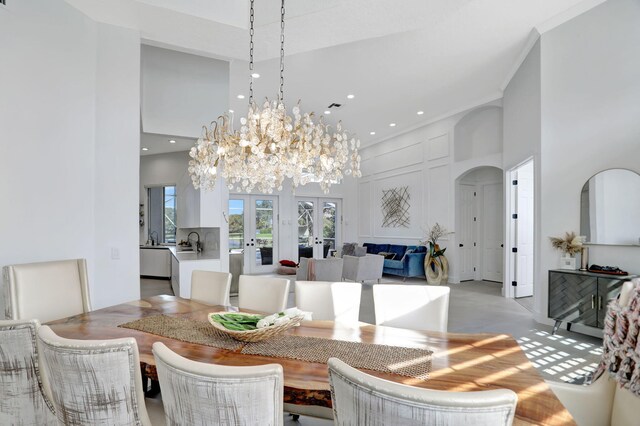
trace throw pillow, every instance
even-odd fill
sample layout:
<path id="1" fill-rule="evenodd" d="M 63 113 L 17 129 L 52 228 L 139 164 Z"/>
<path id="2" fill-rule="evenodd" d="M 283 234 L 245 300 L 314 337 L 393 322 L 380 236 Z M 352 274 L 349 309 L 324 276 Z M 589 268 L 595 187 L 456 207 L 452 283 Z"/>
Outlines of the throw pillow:
<path id="1" fill-rule="evenodd" d="M 357 257 L 361 257 L 366 256 L 367 253 L 367 249 L 364 247 L 357 246 L 356 248 L 355 246 L 355 256 Z"/>
<path id="2" fill-rule="evenodd" d="M 348 255 L 351 256 L 355 256 L 355 251 L 357 244 L 358 243 L 344 243 L 342 249 L 342 256 Z"/>
<path id="3" fill-rule="evenodd" d="M 296 267 L 297 265 L 294 261 L 290 260 L 282 260 L 278 263 L 280 263 L 280 265 L 290 267 Z"/>
<path id="4" fill-rule="evenodd" d="M 384 257 L 385 259 L 390 260 L 394 260 L 396 255 L 395 253 L 383 252 L 379 252 L 378 255 L 380 255 Z"/>

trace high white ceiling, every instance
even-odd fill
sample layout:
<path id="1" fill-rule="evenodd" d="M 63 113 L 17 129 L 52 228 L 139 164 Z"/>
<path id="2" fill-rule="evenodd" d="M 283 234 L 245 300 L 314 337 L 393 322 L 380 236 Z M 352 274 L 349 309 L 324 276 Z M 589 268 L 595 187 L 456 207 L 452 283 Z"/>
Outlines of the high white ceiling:
<path id="1" fill-rule="evenodd" d="M 604 0 L 294 0 L 286 4 L 286 53 L 285 96 L 289 107 L 302 98 L 302 110 L 322 113 L 331 102 L 342 102 L 344 107 L 328 116 L 330 124 L 339 119 L 367 145 L 448 114 L 500 97 L 505 83 L 518 65 L 535 29 L 546 28 L 560 16 L 572 17 Z M 66 0 L 95 20 L 139 30 L 145 43 L 230 60 L 230 108 L 239 113 L 246 112 L 246 100 L 235 99 L 237 94 L 248 95 L 247 63 L 248 47 L 248 0 Z M 278 84 L 279 25 L 280 2 L 276 0 L 256 0 L 255 68 L 262 76 L 254 84 L 257 98 L 275 96 Z M 355 99 L 347 100 L 347 94 L 355 94 Z M 396 127 L 388 127 L 391 122 L 397 123 Z"/>

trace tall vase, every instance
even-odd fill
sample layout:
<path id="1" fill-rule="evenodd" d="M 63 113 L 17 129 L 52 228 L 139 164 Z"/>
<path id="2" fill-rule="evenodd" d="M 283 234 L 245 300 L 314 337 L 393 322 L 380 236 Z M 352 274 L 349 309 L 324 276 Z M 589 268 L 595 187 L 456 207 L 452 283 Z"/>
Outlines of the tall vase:
<path id="1" fill-rule="evenodd" d="M 448 261 L 444 254 L 439 257 L 440 262 L 442 266 L 443 273 L 442 275 L 442 279 L 444 283 L 448 283 L 449 265 Z"/>
<path id="2" fill-rule="evenodd" d="M 432 256 L 431 252 L 428 252 L 425 258 L 424 264 L 425 274 L 427 281 L 429 285 L 440 285 L 443 277 L 443 270 L 441 262 L 439 260 L 440 257 L 437 258 Z"/>

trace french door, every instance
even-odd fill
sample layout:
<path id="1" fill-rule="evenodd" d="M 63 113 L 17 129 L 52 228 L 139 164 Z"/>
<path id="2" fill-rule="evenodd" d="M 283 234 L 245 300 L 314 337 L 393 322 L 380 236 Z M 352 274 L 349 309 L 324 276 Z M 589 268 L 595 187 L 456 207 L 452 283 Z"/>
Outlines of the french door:
<path id="1" fill-rule="evenodd" d="M 297 216 L 297 236 L 298 258 L 303 257 L 312 257 L 317 259 L 326 258 L 329 254 L 330 250 L 334 250 L 341 245 L 341 202 L 337 199 L 298 197 L 296 200 Z"/>
<path id="2" fill-rule="evenodd" d="M 251 195 L 242 195 L 230 194 L 229 201 L 229 248 L 232 253 L 244 253 L 243 260 L 243 274 L 252 274 L 273 272 L 275 263 L 278 258 L 278 200 L 277 196 Z"/>

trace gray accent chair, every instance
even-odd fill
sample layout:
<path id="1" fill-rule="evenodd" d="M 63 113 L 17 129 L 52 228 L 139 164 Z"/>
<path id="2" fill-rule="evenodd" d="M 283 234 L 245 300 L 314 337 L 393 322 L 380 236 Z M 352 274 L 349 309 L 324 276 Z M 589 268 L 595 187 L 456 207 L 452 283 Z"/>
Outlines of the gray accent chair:
<path id="1" fill-rule="evenodd" d="M 336 358 L 329 358 L 328 364 L 335 421 L 335 425 L 429 425 L 452 426 L 464 425 L 483 426 L 508 426 L 513 423 L 517 401 L 516 393 L 507 389 L 467 392 L 441 391 L 414 387 L 389 381 L 366 374 L 350 366 Z"/>
<path id="2" fill-rule="evenodd" d="M 0 425 L 53 425 L 57 424 L 54 407 L 48 397 L 44 394 L 40 370 L 40 362 L 37 344 L 37 332 L 40 326 L 39 321 L 33 320 L 5 321 L 0 321 L 0 396 Z"/>
<path id="3" fill-rule="evenodd" d="M 309 281 L 307 280 L 320 281 L 326 281 L 333 282 L 342 280 L 343 266 L 343 259 L 339 258 L 330 258 L 318 259 L 300 258 L 299 266 L 296 272 L 296 280 Z M 313 280 L 309 275 L 309 262 L 313 262 L 314 276 Z"/>
<path id="4" fill-rule="evenodd" d="M 382 276 L 384 261 L 384 257 L 379 255 L 351 256 L 346 255 L 342 258 L 344 262 L 342 276 L 344 279 L 358 282 L 372 281 L 373 280 L 379 282 Z"/>
<path id="5" fill-rule="evenodd" d="M 153 345 L 153 351 L 156 361 L 158 375 L 162 390 L 163 401 L 168 426 L 217 425 L 267 425 L 274 426 L 283 424 L 283 370 L 280 364 L 269 364 L 258 366 L 226 366 L 193 361 L 176 354 L 162 343 L 156 341 Z"/>

